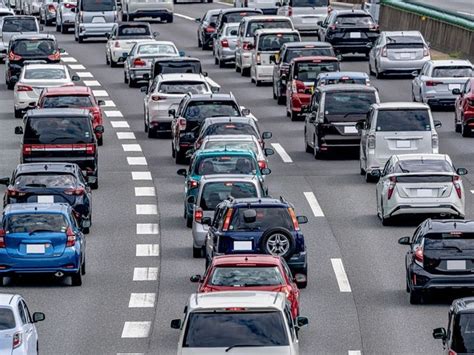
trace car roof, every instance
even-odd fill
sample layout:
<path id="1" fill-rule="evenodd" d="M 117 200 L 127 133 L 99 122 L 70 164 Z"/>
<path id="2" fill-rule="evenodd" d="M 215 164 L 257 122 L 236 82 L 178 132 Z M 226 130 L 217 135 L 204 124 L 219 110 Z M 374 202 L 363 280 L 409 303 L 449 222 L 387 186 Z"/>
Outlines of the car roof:
<path id="1" fill-rule="evenodd" d="M 303 48 L 306 46 L 311 46 L 324 48 L 327 47 L 332 47 L 332 45 L 331 44 L 327 42 L 317 41 L 302 41 L 300 42 L 287 42 L 282 45 L 288 48 L 290 48 L 296 47 L 297 48 Z"/>
<path id="2" fill-rule="evenodd" d="M 49 172 L 47 173 L 56 172 L 60 173 L 62 172 L 75 173 L 78 167 L 76 164 L 70 163 L 48 163 L 33 163 L 19 164 L 16 169 L 17 173 L 44 172 Z"/>
<path id="3" fill-rule="evenodd" d="M 383 34 L 387 36 L 418 36 L 422 37 L 421 33 L 418 31 L 411 30 L 409 31 L 382 31 L 381 34 Z"/>
<path id="4" fill-rule="evenodd" d="M 224 15 L 229 13 L 242 12 L 255 11 L 261 13 L 263 13 L 261 9 L 255 8 L 246 7 L 242 7 L 240 8 L 229 8 L 221 9 L 220 13 Z"/>
<path id="5" fill-rule="evenodd" d="M 252 21 L 271 20 L 284 20 L 291 21 L 288 17 L 284 16 L 276 15 L 259 15 L 255 16 L 251 16 L 245 17 L 244 16 L 243 21 Z"/>
<path id="6" fill-rule="evenodd" d="M 29 69 L 63 69 L 66 71 L 68 71 L 66 65 L 57 63 L 51 63 L 47 64 L 25 64 L 25 69 L 26 67 Z"/>
<path id="7" fill-rule="evenodd" d="M 2 306 L 6 306 L 11 305 L 12 301 L 17 297 L 19 297 L 20 296 L 16 294 L 4 293 L 0 293 L 0 307 Z"/>
<path id="8" fill-rule="evenodd" d="M 193 94 L 189 95 L 193 101 L 196 100 L 203 101 L 207 100 L 212 101 L 220 100 L 225 101 L 234 101 L 235 103 L 235 99 L 233 95 L 229 93 L 212 93 L 210 94 Z"/>
<path id="9" fill-rule="evenodd" d="M 121 21 L 123 22 L 119 22 L 116 24 L 120 27 L 121 26 L 128 26 L 133 27 L 142 25 L 145 26 L 149 27 L 151 25 L 147 22 L 129 22 Z"/>
<path id="10" fill-rule="evenodd" d="M 211 15 L 218 14 L 223 10 L 219 8 L 220 9 L 211 9 L 207 11 L 204 17 L 207 17 L 205 16 L 210 14 Z"/>
<path id="11" fill-rule="evenodd" d="M 154 62 L 169 62 L 167 61 L 176 62 L 200 62 L 200 60 L 199 58 L 191 57 L 158 57 L 154 59 Z M 146 43 L 144 42 L 138 42 L 139 45 Z M 155 41 L 150 41 L 153 42 Z"/>
<path id="12" fill-rule="evenodd" d="M 264 29 L 259 29 L 254 32 L 255 36 L 259 35 L 270 34 L 280 34 L 278 33 L 287 34 L 293 34 L 293 33 L 297 34 L 299 33 L 297 30 L 293 29 L 268 29 L 262 28 Z"/>
<path id="13" fill-rule="evenodd" d="M 464 313 L 462 312 L 470 313 L 474 311 L 474 297 L 465 297 L 463 298 L 457 299 L 453 301 L 452 306 L 456 314 L 457 313 Z"/>
<path id="14" fill-rule="evenodd" d="M 65 213 L 70 209 L 70 205 L 66 203 L 18 203 L 16 204 L 8 204 L 4 210 L 4 214 L 15 213 L 43 212 L 52 212 Z"/>
<path id="15" fill-rule="evenodd" d="M 90 115 L 90 111 L 86 109 L 72 108 L 43 108 L 39 109 L 28 110 L 26 114 L 28 118 L 29 117 L 60 117 L 67 116 L 71 117 L 88 116 Z"/>
<path id="16" fill-rule="evenodd" d="M 230 116 L 231 117 L 225 116 L 221 116 L 219 117 L 212 117 L 206 118 L 202 124 L 202 125 L 206 125 L 208 126 L 213 124 L 228 123 L 246 123 L 251 124 L 255 122 L 253 118 L 245 116 L 238 116 L 234 117 Z"/>
<path id="17" fill-rule="evenodd" d="M 304 56 L 300 57 L 297 57 L 292 59 L 292 62 L 298 62 L 317 61 L 326 61 L 330 60 L 337 61 L 339 60 L 335 57 L 331 56 Z"/>
<path id="18" fill-rule="evenodd" d="M 42 96 L 47 96 L 51 95 L 52 96 L 77 94 L 86 95 L 84 94 L 92 95 L 92 91 L 89 87 L 83 86 L 66 86 L 62 87 L 52 87 L 43 89 Z"/>
<path id="19" fill-rule="evenodd" d="M 321 78 L 340 78 L 346 76 L 348 76 L 352 78 L 367 78 L 369 77 L 367 73 L 363 72 L 342 71 L 341 71 L 339 72 L 328 72 L 317 74 Z"/>
<path id="20" fill-rule="evenodd" d="M 282 199 L 277 199 L 270 197 L 250 197 L 248 198 L 237 198 L 233 199 L 233 205 L 239 205 L 248 206 L 249 204 L 254 205 L 275 205 L 286 206 L 290 204 Z"/>
<path id="21" fill-rule="evenodd" d="M 175 46 L 174 42 L 170 41 L 166 41 L 162 40 L 158 41 L 159 40 L 151 40 L 147 41 L 143 41 L 137 42 L 137 46 L 147 45 L 152 44 L 164 44 L 171 45 L 175 47 Z"/>
<path id="22" fill-rule="evenodd" d="M 205 81 L 205 77 L 201 74 L 197 73 L 168 73 L 164 74 L 160 74 L 160 81 L 178 81 L 182 80 L 189 81 L 194 81 L 201 82 Z"/>
<path id="23" fill-rule="evenodd" d="M 427 219 L 426 224 L 429 230 L 436 233 L 451 232 L 457 231 L 466 233 L 467 232 L 474 233 L 474 220 L 447 219 L 433 219 L 429 218 L 431 219 Z"/>
<path id="24" fill-rule="evenodd" d="M 319 87 L 318 86 L 318 90 L 326 92 L 333 91 L 370 91 L 375 92 L 378 90 L 374 87 L 373 87 L 361 84 L 333 84 L 335 85 L 330 85 Z"/>
<path id="25" fill-rule="evenodd" d="M 382 103 L 377 103 L 372 106 L 376 109 L 430 109 L 430 108 L 427 104 L 416 102 L 386 102 Z"/>
<path id="26" fill-rule="evenodd" d="M 244 149 L 236 149 L 232 148 L 228 149 L 215 148 L 211 148 L 211 149 L 198 150 L 193 154 L 196 154 L 196 156 L 207 155 L 212 155 L 216 156 L 223 155 L 245 155 L 255 157 L 255 153 L 252 151 Z"/>
<path id="27" fill-rule="evenodd" d="M 456 60 L 452 59 L 454 60 L 431 60 L 432 63 L 434 67 L 441 66 L 459 65 L 466 66 L 471 66 L 472 68 L 472 63 L 468 60 Z"/>
<path id="28" fill-rule="evenodd" d="M 221 308 L 232 308 L 236 307 L 241 308 L 273 308 L 283 310 L 286 304 L 286 297 L 284 293 L 279 292 L 257 291 L 220 291 L 222 292 L 200 293 L 192 294 L 189 299 L 189 306 L 192 310 L 201 309 L 201 310 Z"/>
<path id="29" fill-rule="evenodd" d="M 267 265 L 271 264 L 276 266 L 281 264 L 281 260 L 278 256 L 259 254 L 241 254 L 237 255 L 223 255 L 214 257 L 212 261 L 213 266 L 227 265 L 244 264 L 242 265 L 248 264 Z"/>
<path id="30" fill-rule="evenodd" d="M 36 20 L 36 17 L 35 16 L 27 15 L 13 15 L 11 16 L 5 16 L 1 19 L 3 20 L 11 18 L 19 19 L 32 18 Z"/>
<path id="31" fill-rule="evenodd" d="M 445 160 L 450 161 L 449 156 L 446 154 L 441 154 L 421 153 L 415 153 L 411 154 L 406 154 L 394 155 L 397 157 L 398 161 L 419 160 L 423 159 L 436 160 Z"/>
<path id="32" fill-rule="evenodd" d="M 255 175 L 233 174 L 217 174 L 213 175 L 203 175 L 200 182 L 202 187 L 205 183 L 216 182 L 257 182 L 258 180 L 257 176 Z"/>

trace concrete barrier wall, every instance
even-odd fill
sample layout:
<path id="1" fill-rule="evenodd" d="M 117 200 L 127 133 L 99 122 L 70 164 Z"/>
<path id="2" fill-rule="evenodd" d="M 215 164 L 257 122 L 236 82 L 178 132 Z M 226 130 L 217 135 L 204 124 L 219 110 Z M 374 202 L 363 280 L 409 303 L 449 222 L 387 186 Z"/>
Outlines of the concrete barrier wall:
<path id="1" fill-rule="evenodd" d="M 366 1 L 364 0 L 338 0 L 333 2 L 337 2 L 344 3 L 353 4 L 362 4 Z"/>

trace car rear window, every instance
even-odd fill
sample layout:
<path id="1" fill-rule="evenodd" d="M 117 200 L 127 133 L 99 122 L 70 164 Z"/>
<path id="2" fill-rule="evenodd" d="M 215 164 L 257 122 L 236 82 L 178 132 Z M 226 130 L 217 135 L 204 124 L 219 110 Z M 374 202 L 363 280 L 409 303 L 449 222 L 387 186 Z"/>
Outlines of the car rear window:
<path id="1" fill-rule="evenodd" d="M 2 32 L 38 32 L 38 29 L 36 21 L 34 18 L 6 18 L 3 22 Z"/>
<path id="2" fill-rule="evenodd" d="M 430 233 L 424 236 L 424 249 L 433 250 L 442 250 L 459 248 L 461 251 L 466 250 L 474 250 L 474 232 L 469 232 L 465 233 L 457 230 L 449 232 L 443 233 Z"/>
<path id="3" fill-rule="evenodd" d="M 227 174 L 256 174 L 256 170 L 257 168 L 254 160 L 250 158 L 245 156 L 231 155 L 221 155 L 223 156 L 204 157 L 198 161 L 195 165 L 195 174 L 200 175 Z"/>
<path id="4" fill-rule="evenodd" d="M 235 198 L 244 198 L 257 197 L 257 191 L 253 183 L 245 182 L 239 182 L 227 181 L 225 182 L 210 182 L 206 183 L 203 189 L 201 196 L 200 207 L 204 210 L 214 210 L 219 203 L 231 196 Z"/>
<path id="5" fill-rule="evenodd" d="M 327 78 L 323 78 L 319 80 L 318 85 L 324 85 L 343 84 L 361 84 L 366 85 L 369 79 L 365 78 L 356 78 L 348 76 L 342 76 L 344 77 Z"/>
<path id="6" fill-rule="evenodd" d="M 238 33 L 238 25 L 234 26 L 227 26 L 225 31 L 225 35 L 229 37 L 232 36 L 232 37 L 236 37 Z M 235 31 L 234 32 L 234 33 L 231 32 Z"/>
<path id="7" fill-rule="evenodd" d="M 238 135 L 238 134 L 259 136 L 258 134 L 253 126 L 249 124 L 241 123 L 227 122 L 229 123 L 219 123 L 213 124 L 206 128 L 204 136 L 215 135 Z"/>
<path id="8" fill-rule="evenodd" d="M 369 110 L 371 104 L 376 103 L 376 97 L 375 92 L 369 91 L 335 91 L 333 92 L 326 92 L 325 96 L 324 109 L 326 116 L 335 115 L 340 115 L 342 116 L 341 120 L 354 121 L 354 115 L 366 114 Z"/>
<path id="9" fill-rule="evenodd" d="M 277 266 L 246 267 L 244 266 L 240 267 L 236 266 L 227 266 L 225 267 L 216 267 L 213 272 L 208 283 L 214 286 L 226 286 L 241 287 L 245 286 L 249 287 L 256 286 L 271 286 L 282 285 L 284 282 L 281 272 Z"/>
<path id="10" fill-rule="evenodd" d="M 197 94 L 202 94 L 208 92 L 208 89 L 205 83 L 201 82 L 191 81 L 188 82 L 184 81 L 176 81 L 174 82 L 170 81 L 168 82 L 164 82 L 160 84 L 158 91 L 159 93 L 176 94 L 184 94 L 188 93 Z"/>
<path id="11" fill-rule="evenodd" d="M 256 221 L 253 223 L 247 223 L 244 219 L 244 213 L 247 208 L 238 208 L 234 215 L 229 230 L 255 230 L 263 232 L 271 228 L 281 227 L 293 231 L 294 227 L 288 209 L 280 207 L 255 207 L 251 207 L 256 210 Z"/>
<path id="12" fill-rule="evenodd" d="M 283 29 L 281 28 L 289 29 L 293 29 L 292 24 L 290 20 L 280 20 L 268 19 L 266 20 L 250 21 L 247 28 L 246 37 L 253 37 L 255 33 L 256 30 L 261 29 Z"/>
<path id="13" fill-rule="evenodd" d="M 25 68 L 24 79 L 33 80 L 57 80 L 66 79 L 67 77 L 65 70 L 61 68 Z"/>
<path id="14" fill-rule="evenodd" d="M 21 214 L 16 214 L 8 215 L 6 218 L 4 227 L 7 234 L 12 233 L 38 233 L 42 231 L 57 232 L 63 233 L 67 230 L 68 226 L 67 220 L 65 218 L 62 214 L 54 213 L 23 213 Z"/>
<path id="15" fill-rule="evenodd" d="M 197 61 L 175 61 L 173 62 L 160 62 L 156 67 L 156 71 L 153 75 L 172 73 L 201 73 L 201 63 Z"/>
<path id="16" fill-rule="evenodd" d="M 427 109 L 417 109 L 413 110 L 407 109 L 401 110 L 379 110 L 377 115 L 376 128 L 375 126 L 376 131 L 431 131 L 430 115 Z"/>
<path id="17" fill-rule="evenodd" d="M 17 40 L 13 42 L 11 46 L 11 50 L 14 53 L 23 57 L 29 57 L 36 56 L 34 57 L 43 56 L 45 57 L 54 54 L 57 50 L 55 42 L 52 40 L 28 40 Z"/>
<path id="18" fill-rule="evenodd" d="M 450 163 L 445 160 L 423 159 L 411 159 L 409 160 L 402 160 L 396 163 L 394 170 L 397 173 L 431 173 L 452 173 L 454 170 Z"/>
<path id="19" fill-rule="evenodd" d="M 173 45 L 169 44 L 144 44 L 139 46 L 138 50 L 138 54 L 145 55 L 176 55 L 177 53 L 176 49 Z"/>
<path id="20" fill-rule="evenodd" d="M 222 150 L 226 149 L 247 150 L 254 152 L 256 155 L 258 152 L 258 148 L 256 142 L 252 141 L 230 141 L 225 140 L 227 141 L 208 141 L 203 148 L 204 149 L 217 149 Z"/>
<path id="21" fill-rule="evenodd" d="M 205 119 L 209 117 L 230 116 L 240 116 L 240 111 L 238 105 L 233 101 L 216 101 L 207 100 L 203 101 L 194 101 L 189 104 L 185 111 L 184 116 L 187 120 L 193 120 L 200 121 Z"/>
<path id="22" fill-rule="evenodd" d="M 294 42 L 299 41 L 299 36 L 294 33 L 287 34 L 281 33 L 276 34 L 269 34 L 261 35 L 259 39 L 258 48 L 259 51 L 274 51 L 276 52 L 280 50 L 281 46 L 285 43 L 290 42 Z"/>
<path id="23" fill-rule="evenodd" d="M 245 309 L 237 312 L 216 309 L 210 312 L 194 312 L 190 313 L 188 320 L 183 343 L 183 348 L 213 348 L 222 347 L 226 348 L 237 345 L 247 344 L 257 346 L 288 346 L 289 342 L 285 323 L 281 312 L 275 311 L 266 311 L 252 312 Z"/>
<path id="24" fill-rule="evenodd" d="M 93 105 L 91 98 L 87 95 L 67 95 L 65 96 L 46 96 L 42 101 L 42 108 L 77 108 L 92 107 Z"/>
<path id="25" fill-rule="evenodd" d="M 373 20 L 370 16 L 366 16 L 362 15 L 361 16 L 353 15 L 345 15 L 343 16 L 338 16 L 335 21 L 335 24 L 341 26 L 355 26 L 366 27 L 374 25 L 374 21 Z"/>
<path id="26" fill-rule="evenodd" d="M 20 188 L 32 188 L 36 187 L 55 188 L 71 188 L 76 186 L 77 181 L 75 176 L 71 174 L 59 174 L 55 173 L 53 174 L 26 174 L 20 175 L 15 178 L 14 186 Z"/>
<path id="27" fill-rule="evenodd" d="M 313 8 L 314 7 L 327 7 L 329 4 L 329 0 L 291 0 L 291 6 L 296 7 L 309 7 Z"/>
<path id="28" fill-rule="evenodd" d="M 323 62 L 316 60 L 313 62 L 299 62 L 295 64 L 296 66 L 294 73 L 297 80 L 304 81 L 310 81 L 314 82 L 317 78 L 318 74 L 322 72 L 328 72 L 337 71 L 339 68 L 339 64 L 337 61 L 331 62 Z"/>
<path id="29" fill-rule="evenodd" d="M 15 320 L 14 315 L 11 309 L 7 308 L 0 308 L 0 331 L 2 330 L 6 330 L 15 328 L 16 324 Z"/>
<path id="30" fill-rule="evenodd" d="M 123 26 L 119 26 L 118 35 L 120 37 L 125 37 L 144 36 L 149 36 L 151 35 L 149 26 L 143 25 L 121 25 Z"/>
<path id="31" fill-rule="evenodd" d="M 455 352 L 459 354 L 474 353 L 474 313 L 460 313 L 455 316 L 453 327 L 452 341 L 451 344 L 450 349 Z"/>
<path id="32" fill-rule="evenodd" d="M 111 11 L 115 10 L 116 4 L 115 0 L 82 0 L 81 2 L 83 11 L 98 12 L 107 11 Z"/>
<path id="33" fill-rule="evenodd" d="M 228 13 L 223 15 L 222 18 L 221 22 L 224 23 L 240 23 L 241 19 L 247 16 L 252 16 L 261 15 L 261 13 L 260 12 L 252 11 L 242 11 L 240 12 L 234 12 Z"/>
<path id="34" fill-rule="evenodd" d="M 444 66 L 442 67 L 435 67 L 433 70 L 432 77 L 470 77 L 473 75 L 473 71 L 471 67 L 465 66 Z"/>
<path id="35" fill-rule="evenodd" d="M 390 48 L 420 48 L 424 47 L 423 37 L 419 36 L 388 36 L 386 37 L 387 43 L 387 47 Z"/>
<path id="36" fill-rule="evenodd" d="M 88 116 L 72 117 L 65 116 L 63 117 L 48 117 L 30 118 L 26 121 L 24 136 L 24 143 L 29 144 L 61 144 L 84 143 L 94 143 L 90 120 L 92 119 Z"/>
<path id="37" fill-rule="evenodd" d="M 306 46 L 303 48 L 290 48 L 286 50 L 285 55 L 283 62 L 288 63 L 293 59 L 298 57 L 313 56 L 334 56 L 334 50 L 330 47 L 322 47 Z"/>

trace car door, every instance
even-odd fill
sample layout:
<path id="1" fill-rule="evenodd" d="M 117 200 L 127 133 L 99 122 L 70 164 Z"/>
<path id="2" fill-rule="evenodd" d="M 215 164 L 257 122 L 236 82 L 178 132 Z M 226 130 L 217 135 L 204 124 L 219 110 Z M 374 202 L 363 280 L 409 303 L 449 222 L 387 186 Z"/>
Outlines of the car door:
<path id="1" fill-rule="evenodd" d="M 463 118 L 463 116 L 464 112 L 468 110 L 469 104 L 469 95 L 471 94 L 472 88 L 472 81 L 468 80 L 465 85 L 460 98 L 460 111 L 458 117 Z"/>
<path id="2" fill-rule="evenodd" d="M 368 112 L 366 118 L 363 122 L 363 127 L 360 132 L 361 132 L 360 153 L 360 159 L 365 161 L 364 167 L 365 166 L 366 168 L 367 154 L 367 137 L 371 129 L 373 117 L 374 117 L 374 111 L 375 111 L 373 107 L 371 107 Z"/>
<path id="3" fill-rule="evenodd" d="M 36 346 L 36 331 L 34 327 L 30 317 L 24 307 L 24 301 L 20 299 L 17 304 L 17 308 L 20 319 L 23 336 L 23 343 L 27 354 L 33 353 Z"/>
<path id="4" fill-rule="evenodd" d="M 375 68 L 376 65 L 375 64 L 377 58 L 380 54 L 381 51 L 383 47 L 383 36 L 382 34 L 375 42 L 373 47 L 369 53 L 369 58 L 370 64 L 372 68 Z"/>
<path id="5" fill-rule="evenodd" d="M 406 268 L 407 272 L 411 264 L 413 260 L 413 255 L 416 249 L 416 248 L 420 243 L 418 239 L 420 238 L 420 233 L 422 229 L 422 225 L 421 225 L 416 228 L 416 229 L 412 236 L 411 241 L 410 247 L 406 255 L 405 266 L 406 264 Z M 407 273 L 407 279 L 409 282 L 409 276 Z"/>
<path id="6" fill-rule="evenodd" d="M 386 163 L 382 172 L 379 180 L 377 183 L 376 187 L 376 191 L 377 205 L 380 206 L 380 212 L 383 210 L 385 201 L 386 199 L 386 195 L 385 197 L 388 187 L 389 181 L 387 177 L 388 173 L 389 173 L 393 158 L 390 158 Z"/>
<path id="7" fill-rule="evenodd" d="M 412 89 L 414 97 L 418 99 L 419 101 L 421 100 L 420 89 L 420 80 L 422 76 L 426 75 L 426 69 L 428 65 L 428 63 L 425 63 L 420 71 L 419 75 L 414 78 L 412 82 Z"/>
<path id="8" fill-rule="evenodd" d="M 222 227 L 223 221 L 224 212 L 227 208 L 225 206 L 221 207 L 218 206 L 215 213 L 211 226 L 209 226 L 208 233 L 206 239 L 206 249 L 207 249 L 206 253 L 212 258 L 214 254 L 217 250 L 218 240 L 218 230 Z"/>
<path id="9" fill-rule="evenodd" d="M 29 330 L 29 335 L 27 335 L 28 339 L 27 340 L 29 353 L 33 353 L 37 350 L 38 335 L 36 327 L 32 319 L 31 314 L 24 300 L 19 301 L 23 307 L 25 316 L 28 324 Z"/>
<path id="10" fill-rule="evenodd" d="M 110 35 L 107 42 L 107 50 L 110 55 L 111 51 L 112 44 L 115 40 L 117 36 L 117 32 L 118 26 L 116 25 L 114 25 L 110 33 Z"/>

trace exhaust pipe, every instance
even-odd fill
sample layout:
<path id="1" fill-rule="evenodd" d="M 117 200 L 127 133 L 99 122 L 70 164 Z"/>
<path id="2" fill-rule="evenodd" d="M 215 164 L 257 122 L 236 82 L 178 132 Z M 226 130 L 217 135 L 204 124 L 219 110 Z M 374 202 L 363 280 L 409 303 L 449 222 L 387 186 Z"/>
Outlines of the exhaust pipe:
<path id="1" fill-rule="evenodd" d="M 63 276 L 64 276 L 63 272 L 59 271 L 57 272 L 53 275 L 59 278 Z"/>

